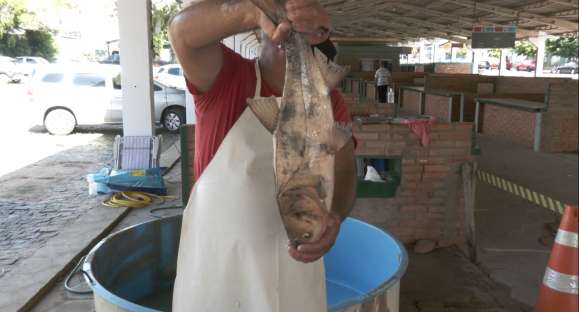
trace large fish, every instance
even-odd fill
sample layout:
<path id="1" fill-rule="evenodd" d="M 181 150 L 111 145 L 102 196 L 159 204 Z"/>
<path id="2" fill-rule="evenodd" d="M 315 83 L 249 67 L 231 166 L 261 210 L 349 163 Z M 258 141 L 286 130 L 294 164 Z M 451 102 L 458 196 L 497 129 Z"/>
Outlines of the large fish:
<path id="1" fill-rule="evenodd" d="M 296 246 L 305 242 L 317 241 L 325 230 L 325 215 L 331 210 L 334 185 L 334 155 L 351 137 L 351 128 L 347 125 L 337 125 L 334 121 L 330 96 L 330 92 L 344 76 L 348 70 L 328 60 L 326 56 L 316 49 L 312 49 L 301 33 L 292 32 L 284 45 L 286 53 L 286 67 L 283 94 L 281 98 L 256 98 L 248 100 L 248 104 L 263 125 L 273 133 L 274 165 L 277 200 L 280 214 L 290 242 Z M 252 0 L 255 5 L 261 9 L 276 24 L 286 18 L 284 7 L 286 0 Z"/>

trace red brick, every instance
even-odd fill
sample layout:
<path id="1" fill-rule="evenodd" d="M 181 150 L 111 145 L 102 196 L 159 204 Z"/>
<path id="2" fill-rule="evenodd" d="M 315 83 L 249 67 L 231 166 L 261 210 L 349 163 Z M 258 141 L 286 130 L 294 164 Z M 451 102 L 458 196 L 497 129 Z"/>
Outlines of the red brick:
<path id="1" fill-rule="evenodd" d="M 384 147 L 385 148 L 386 148 L 387 142 L 383 141 L 366 141 L 366 144 L 367 148 L 381 148 L 383 152 Z"/>
<path id="2" fill-rule="evenodd" d="M 403 214 L 426 214 L 427 210 L 427 206 L 423 205 L 403 205 L 400 209 L 400 213 Z"/>
<path id="3" fill-rule="evenodd" d="M 375 132 L 359 132 L 354 134 L 357 140 L 378 140 L 379 135 Z"/>
<path id="4" fill-rule="evenodd" d="M 362 156 L 377 156 L 384 155 L 384 149 L 378 148 L 374 148 L 364 147 L 366 148 L 356 150 L 356 154 Z"/>
<path id="5" fill-rule="evenodd" d="M 469 149 L 472 145 L 472 143 L 469 139 L 469 141 L 456 141 L 455 144 L 456 147 L 469 147 Z"/>
<path id="6" fill-rule="evenodd" d="M 415 159 L 404 158 L 402 159 L 402 163 L 403 167 L 405 165 L 412 165 L 416 164 L 416 160 Z"/>
<path id="7" fill-rule="evenodd" d="M 433 132 L 437 132 L 439 131 L 451 129 L 453 128 L 452 124 L 448 123 L 436 123 L 432 126 L 432 130 Z"/>
<path id="8" fill-rule="evenodd" d="M 387 125 L 383 124 L 373 124 L 369 125 L 362 125 L 361 128 L 362 131 L 366 131 L 373 132 L 373 131 L 380 132 L 386 131 L 387 127 Z"/>
<path id="9" fill-rule="evenodd" d="M 450 171 L 450 166 L 448 165 L 431 165 L 429 164 L 425 166 L 425 171 L 428 172 L 439 172 L 446 173 Z"/>

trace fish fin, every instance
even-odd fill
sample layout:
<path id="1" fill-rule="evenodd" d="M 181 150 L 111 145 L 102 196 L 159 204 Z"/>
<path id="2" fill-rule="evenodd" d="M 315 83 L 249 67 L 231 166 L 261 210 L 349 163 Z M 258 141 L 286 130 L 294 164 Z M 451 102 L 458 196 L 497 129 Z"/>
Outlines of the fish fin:
<path id="1" fill-rule="evenodd" d="M 351 123 L 335 122 L 333 130 L 331 149 L 334 154 L 340 150 L 344 146 L 348 143 L 352 136 L 352 127 Z"/>
<path id="2" fill-rule="evenodd" d="M 341 66 L 328 59 L 325 54 L 318 49 L 314 47 L 314 54 L 316 58 L 323 77 L 329 89 L 335 88 L 338 84 L 346 75 L 350 70 L 349 66 Z"/>
<path id="3" fill-rule="evenodd" d="M 263 97 L 259 98 L 248 99 L 247 102 L 250 108 L 266 129 L 272 133 L 273 133 L 277 126 L 279 111 L 279 103 L 280 99 L 273 97 Z"/>

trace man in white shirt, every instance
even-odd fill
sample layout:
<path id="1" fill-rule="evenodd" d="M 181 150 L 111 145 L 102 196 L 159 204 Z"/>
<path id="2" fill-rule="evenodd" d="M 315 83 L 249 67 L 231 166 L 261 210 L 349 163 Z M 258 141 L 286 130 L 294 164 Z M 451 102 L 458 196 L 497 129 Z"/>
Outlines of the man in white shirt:
<path id="1" fill-rule="evenodd" d="M 380 68 L 376 71 L 375 76 L 376 84 L 378 93 L 379 103 L 387 103 L 387 94 L 390 83 L 391 74 L 388 68 L 388 63 L 384 61 L 380 63 Z"/>

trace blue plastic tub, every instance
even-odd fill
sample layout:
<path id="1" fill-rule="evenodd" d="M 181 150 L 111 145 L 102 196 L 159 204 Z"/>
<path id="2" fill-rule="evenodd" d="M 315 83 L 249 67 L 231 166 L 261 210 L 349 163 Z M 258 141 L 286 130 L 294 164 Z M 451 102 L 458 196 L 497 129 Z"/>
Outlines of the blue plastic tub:
<path id="1" fill-rule="evenodd" d="M 176 264 L 181 224 L 181 216 L 176 216 L 141 224 L 125 229 L 110 236 L 97 244 L 87 256 L 83 266 L 86 279 L 94 291 L 95 308 L 97 312 L 127 311 L 144 312 L 170 311 L 171 301 L 171 290 L 176 270 Z M 397 312 L 399 300 L 399 282 L 407 267 L 407 255 L 403 246 L 393 237 L 385 232 L 363 222 L 349 218 L 343 223 L 339 237 L 334 247 L 325 257 L 327 296 L 329 311 L 384 311 Z"/>

